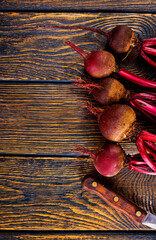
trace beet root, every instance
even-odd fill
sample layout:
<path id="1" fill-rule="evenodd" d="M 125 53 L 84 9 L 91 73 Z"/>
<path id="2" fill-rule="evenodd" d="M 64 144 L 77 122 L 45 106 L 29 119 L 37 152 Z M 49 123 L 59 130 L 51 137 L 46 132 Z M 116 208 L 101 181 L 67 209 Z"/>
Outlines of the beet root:
<path id="1" fill-rule="evenodd" d="M 89 154 L 93 160 L 94 165 L 97 171 L 102 175 L 107 177 L 111 177 L 119 173 L 120 171 L 124 166 L 125 154 L 120 145 L 114 143 L 108 142 L 107 141 L 104 145 L 95 152 L 94 152 L 82 147 L 79 147 L 74 150 L 78 151 L 82 151 L 81 152 Z"/>
<path id="2" fill-rule="evenodd" d="M 128 138 L 129 134 L 133 131 L 136 119 L 136 115 L 134 110 L 129 106 L 125 104 L 114 104 L 110 106 L 105 107 L 104 109 L 92 107 L 92 106 L 88 101 L 87 104 L 87 109 L 92 113 L 98 117 L 98 122 L 99 128 L 102 134 L 106 139 L 110 141 L 119 142 L 123 140 L 124 139 Z"/>
<path id="3" fill-rule="evenodd" d="M 98 81 L 98 83 L 95 83 L 91 80 L 81 81 L 77 81 L 73 84 L 79 86 L 89 91 L 89 93 L 93 96 L 95 100 L 101 104 L 105 105 L 109 105 L 113 103 L 119 102 L 121 99 L 125 99 L 128 97 L 129 93 L 125 88 L 117 79 L 108 77 L 109 78 L 103 78 Z"/>
<path id="4" fill-rule="evenodd" d="M 125 25 L 119 25 L 112 29 L 108 34 L 108 42 L 109 46 L 115 54 L 121 54 L 126 53 L 131 50 L 130 49 L 134 47 L 136 43 L 136 39 L 137 39 L 135 35 L 133 30 L 127 26 Z"/>
<path id="5" fill-rule="evenodd" d="M 95 152 L 83 147 L 78 147 L 74 150 L 82 152 L 86 154 L 89 154 L 93 161 L 93 163 L 97 171 L 102 175 L 106 177 L 111 177 L 116 175 L 120 172 L 123 167 L 127 167 L 132 170 L 143 173 L 144 174 L 152 175 L 156 175 L 156 172 L 153 171 L 142 158 L 140 154 L 128 155 L 127 155 L 119 144 L 114 143 L 107 141 L 107 143 L 106 141 L 102 147 L 101 147 L 96 151 Z"/>
<path id="6" fill-rule="evenodd" d="M 95 78 L 100 78 L 109 76 L 111 74 L 116 71 L 116 62 L 114 56 L 110 53 L 106 51 L 102 50 L 94 51 L 90 53 L 86 53 L 86 52 L 75 45 L 69 41 L 66 41 L 66 45 L 67 44 L 80 54 L 83 57 L 84 61 L 84 66 L 89 75 L 90 75 Z"/>

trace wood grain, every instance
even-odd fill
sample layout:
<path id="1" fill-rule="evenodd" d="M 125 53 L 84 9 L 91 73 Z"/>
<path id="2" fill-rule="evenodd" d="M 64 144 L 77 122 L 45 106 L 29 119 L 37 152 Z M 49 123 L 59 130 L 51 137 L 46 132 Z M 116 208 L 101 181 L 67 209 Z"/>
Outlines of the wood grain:
<path id="1" fill-rule="evenodd" d="M 128 217 L 109 206 L 102 200 L 98 197 L 81 189 L 81 182 L 84 176 L 91 173 L 99 177 L 101 183 L 105 181 L 114 189 L 130 199 L 144 209 L 149 210 L 154 213 L 156 210 L 156 201 L 154 192 L 156 188 L 154 177 L 140 174 L 129 170 L 125 168 L 115 177 L 107 179 L 103 177 L 98 176 L 89 158 L 53 157 L 23 157 L 8 157 L 0 157 L 0 229 L 3 230 L 86 230 L 145 230 L 150 229 L 144 226 L 137 227 Z"/>
<path id="2" fill-rule="evenodd" d="M 0 153 L 19 154 L 75 154 L 74 149 L 77 144 L 80 145 L 95 149 L 103 144 L 105 140 L 100 133 L 96 117 L 92 115 L 87 116 L 88 112 L 85 107 L 84 101 L 89 100 L 94 104 L 92 97 L 82 89 L 68 84 L 61 85 L 59 84 L 37 84 L 33 85 L 29 84 L 17 85 L 5 85 L 0 84 L 0 113 L 1 111 L 0 120 Z M 138 120 L 141 127 L 151 132 L 155 131 L 155 126 L 149 122 L 144 122 L 148 119 L 142 117 L 138 112 Z M 130 143 L 127 139 L 121 143 L 126 152 L 131 154 L 137 151 L 134 143 Z M 99 106 L 96 103 L 95 106 Z"/>
<path id="3" fill-rule="evenodd" d="M 88 52 L 106 47 L 106 40 L 101 35 L 86 31 L 78 30 L 69 30 L 45 28 L 36 28 L 36 24 L 44 24 L 48 25 L 55 24 L 63 24 L 75 26 L 81 24 L 81 25 L 102 28 L 108 31 L 119 24 L 126 24 L 131 27 L 138 34 L 143 38 L 155 37 L 156 33 L 156 14 L 146 14 L 102 13 L 21 13 L 1 13 L 0 40 L 0 52 L 1 56 L 0 67 L 0 81 L 48 81 L 69 82 L 74 80 L 78 77 L 84 78 L 89 77 L 84 70 L 83 61 L 82 57 L 78 55 L 75 51 L 65 44 L 65 40 L 70 40 Z M 155 70 L 140 57 L 135 61 L 130 64 L 122 64 L 122 66 L 131 71 L 152 80 L 155 80 Z"/>
<path id="4" fill-rule="evenodd" d="M 60 231 L 58 232 L 42 232 L 42 231 L 38 233 L 38 232 L 31 231 L 33 232 L 27 232 L 5 231 L 7 232 L 2 231 L 1 233 L 0 231 L 0 240 L 57 240 L 55 239 L 64 240 L 101 240 L 105 239 L 110 240 L 122 240 L 120 239 L 127 240 L 140 240 L 142 239 L 155 240 L 155 232 L 149 231 L 138 232 L 134 231 L 120 231 L 122 232 L 116 231 L 81 231 L 69 232 L 71 231 L 65 232 Z"/>
<path id="5" fill-rule="evenodd" d="M 57 10 L 62 11 L 66 10 L 71 11 L 90 10 L 95 11 L 96 10 L 105 11 L 103 10 L 110 11 L 125 11 L 125 12 L 129 11 L 136 12 L 136 11 L 141 12 L 154 12 L 156 9 L 156 4 L 154 0 L 150 1 L 150 0 L 145 1 L 145 0 L 141 1 L 129 0 L 124 1 L 124 0 L 119 1 L 111 0 L 113 1 L 104 0 L 106 1 L 99 0 L 95 1 L 89 0 L 80 1 L 76 0 L 71 0 L 67 1 L 67 0 L 62 1 L 54 0 L 56 1 L 44 0 L 31 0 L 33 1 L 28 0 L 18 1 L 18 2 L 14 0 L 2 0 L 1 3 L 0 10 L 52 10 L 50 11 Z"/>

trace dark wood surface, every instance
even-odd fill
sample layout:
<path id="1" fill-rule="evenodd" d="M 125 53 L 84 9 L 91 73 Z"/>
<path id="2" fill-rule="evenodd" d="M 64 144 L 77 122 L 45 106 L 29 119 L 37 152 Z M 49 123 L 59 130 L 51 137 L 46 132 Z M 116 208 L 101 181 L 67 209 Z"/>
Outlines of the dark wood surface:
<path id="1" fill-rule="evenodd" d="M 51 1 L 23 1 L 19 3 L 12 1 L 2 1 L 0 16 L 1 23 L 0 28 L 0 129 L 0 231 L 0 239 L 109 239 L 147 239 L 155 239 L 155 232 L 144 226 L 137 226 L 123 214 L 113 209 L 96 196 L 81 189 L 81 180 L 88 174 L 92 173 L 100 178 L 102 182 L 107 181 L 113 189 L 125 196 L 145 210 L 156 213 L 156 184 L 154 176 L 148 176 L 130 171 L 125 167 L 117 176 L 108 179 L 100 176 L 96 173 L 91 160 L 87 155 L 80 155 L 73 149 L 78 144 L 95 150 L 105 142 L 99 131 L 95 117 L 87 114 L 83 101 L 88 100 L 95 104 L 92 97 L 83 90 L 70 84 L 78 77 L 83 79 L 88 77 L 83 68 L 82 58 L 69 47 L 65 45 L 65 40 L 70 40 L 89 51 L 106 47 L 106 40 L 98 34 L 86 31 L 78 30 L 77 31 L 46 28 L 36 28 L 36 24 L 69 24 L 99 27 L 108 31 L 118 24 L 126 24 L 133 28 L 135 32 L 143 38 L 156 37 L 156 15 L 150 13 L 155 11 L 155 2 L 146 3 L 146 13 L 138 14 L 145 11 L 145 2 L 131 2 L 126 9 L 124 4 L 114 1 L 106 1 L 105 5 L 100 1 L 95 4 L 91 1 L 85 2 L 57 2 L 51 7 Z M 130 64 L 125 63 L 121 65 L 133 72 L 155 81 L 155 69 L 147 64 L 140 57 Z M 148 121 L 137 112 L 137 125 L 155 134 L 155 125 Z M 138 153 L 135 144 L 125 140 L 121 144 L 127 154 Z M 79 13 L 73 11 L 83 8 L 101 11 Z M 54 10 L 61 9 L 58 13 L 50 12 L 33 12 L 34 8 L 38 11 L 48 9 Z M 121 81 L 129 89 L 133 89 L 134 85 Z M 30 10 L 27 12 L 4 11 L 3 10 Z M 112 12 L 101 12 L 107 8 Z M 65 13 L 63 9 L 68 9 L 71 13 Z M 119 9 L 125 11 L 122 13 L 116 13 Z"/>
<path id="2" fill-rule="evenodd" d="M 125 231 L 98 231 L 92 231 L 94 232 L 86 231 L 82 231 L 78 232 L 74 231 L 72 232 L 68 231 L 64 232 L 57 231 L 49 232 L 49 231 L 45 233 L 46 232 L 40 231 L 39 233 L 36 231 L 29 232 L 29 231 L 20 232 L 14 231 L 7 232 L 1 232 L 0 240 L 5 240 L 32 240 L 54 240 L 58 239 L 81 240 L 101 240 L 105 239 L 112 240 L 121 240 L 119 239 L 128 240 L 139 240 L 143 239 L 144 240 L 146 239 L 151 240 L 155 240 L 155 234 L 150 231 L 146 231 L 142 232 L 134 231 L 129 232 Z"/>
<path id="3" fill-rule="evenodd" d="M 155 12 L 156 4 L 154 0 L 149 1 L 149 0 L 136 1 L 134 0 L 128 0 L 124 1 L 124 0 L 119 1 L 113 0 L 112 1 L 106 0 L 103 1 L 99 0 L 96 1 L 88 0 L 81 1 L 77 0 L 66 0 L 62 1 L 54 0 L 56 1 L 46 0 L 39 0 L 41 1 L 35 0 L 30 1 L 28 0 L 17 1 L 15 0 L 1 0 L 1 4 L 0 9 L 3 10 L 38 10 L 43 11 L 47 10 L 51 11 L 55 10 L 60 11 L 74 11 L 72 10 L 79 11 L 88 11 L 86 10 L 95 11 L 125 11 L 125 12 L 129 11 L 134 12 Z"/>

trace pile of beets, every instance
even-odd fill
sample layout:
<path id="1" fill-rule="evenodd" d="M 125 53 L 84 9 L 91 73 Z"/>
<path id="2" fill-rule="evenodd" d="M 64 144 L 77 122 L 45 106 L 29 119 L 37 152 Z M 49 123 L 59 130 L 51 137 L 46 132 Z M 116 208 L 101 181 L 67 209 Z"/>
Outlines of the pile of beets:
<path id="1" fill-rule="evenodd" d="M 54 25 L 52 26 L 38 25 L 38 27 L 47 27 L 69 29 L 80 29 L 93 31 L 103 35 L 107 38 L 109 48 L 111 52 L 104 50 L 99 50 L 88 53 L 69 41 L 65 42 L 81 55 L 84 61 L 84 67 L 91 78 L 87 80 L 77 80 L 74 84 L 83 88 L 93 95 L 94 99 L 104 107 L 94 107 L 90 102 L 85 102 L 86 108 L 97 117 L 98 125 L 101 133 L 107 142 L 95 152 L 83 147 L 77 147 L 76 150 L 89 154 L 93 161 L 95 167 L 98 172 L 104 176 L 110 177 L 116 175 L 123 167 L 127 166 L 129 169 L 146 174 L 152 175 L 156 175 L 156 135 L 140 129 L 136 127 L 136 116 L 135 109 L 138 110 L 147 117 L 155 124 L 156 122 L 156 94 L 151 90 L 156 88 L 156 82 L 144 78 L 136 75 L 122 68 L 120 69 L 117 64 L 115 56 L 122 54 L 125 54 L 125 59 L 129 54 L 129 53 L 137 50 L 145 60 L 155 68 L 156 66 L 156 60 L 154 59 L 156 55 L 156 38 L 146 39 L 143 40 L 137 37 L 132 29 L 124 25 L 117 26 L 109 32 L 106 32 L 100 29 L 90 27 L 78 26 L 60 26 Z M 110 76 L 112 73 L 116 73 L 123 78 L 147 89 L 145 91 L 138 93 L 131 93 L 116 79 Z M 123 139 L 128 139 L 136 143 L 138 154 L 132 155 L 126 154 L 119 144 Z M 126 101 L 124 103 L 120 103 L 121 99 Z"/>

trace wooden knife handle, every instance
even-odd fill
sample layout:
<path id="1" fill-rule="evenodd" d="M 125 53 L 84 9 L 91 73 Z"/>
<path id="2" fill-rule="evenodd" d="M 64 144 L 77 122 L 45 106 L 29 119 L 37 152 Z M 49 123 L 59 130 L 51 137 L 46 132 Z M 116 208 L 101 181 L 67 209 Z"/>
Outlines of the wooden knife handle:
<path id="1" fill-rule="evenodd" d="M 90 177 L 85 179 L 84 180 L 82 184 L 83 189 L 87 190 L 88 191 L 97 195 L 105 201 L 105 202 L 126 215 L 132 219 L 137 225 L 141 224 L 147 214 L 148 213 L 136 205 L 114 191 L 103 185 L 93 178 Z"/>

